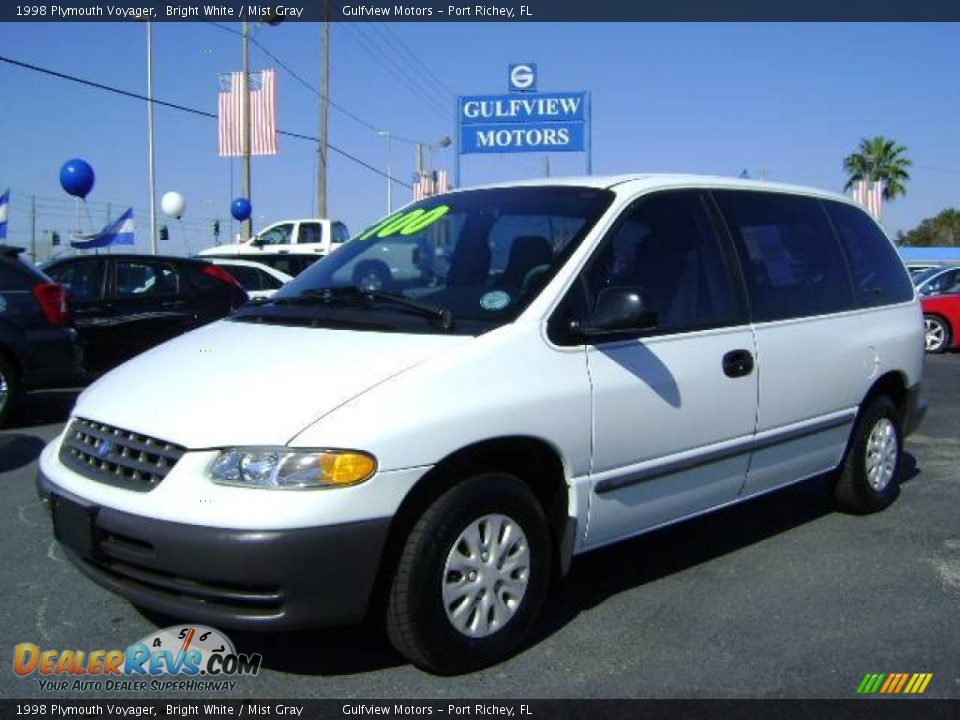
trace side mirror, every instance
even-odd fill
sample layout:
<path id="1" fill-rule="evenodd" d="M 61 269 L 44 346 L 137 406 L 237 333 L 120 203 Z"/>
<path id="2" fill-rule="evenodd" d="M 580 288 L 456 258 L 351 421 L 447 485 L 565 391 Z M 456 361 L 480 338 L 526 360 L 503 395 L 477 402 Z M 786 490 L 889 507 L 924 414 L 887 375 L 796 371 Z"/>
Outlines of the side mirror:
<path id="1" fill-rule="evenodd" d="M 570 329 L 573 334 L 586 338 L 601 337 L 631 332 L 636 332 L 655 328 L 657 324 L 657 314 L 648 308 L 642 291 L 637 288 L 621 287 L 613 287 L 600 290 L 593 312 L 584 319 L 571 321 Z"/>

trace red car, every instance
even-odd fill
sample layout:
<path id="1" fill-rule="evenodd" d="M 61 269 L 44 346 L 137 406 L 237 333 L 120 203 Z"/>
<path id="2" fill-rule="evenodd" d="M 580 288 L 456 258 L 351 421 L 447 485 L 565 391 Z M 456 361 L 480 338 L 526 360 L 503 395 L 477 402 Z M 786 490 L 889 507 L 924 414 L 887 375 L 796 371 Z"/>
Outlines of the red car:
<path id="1" fill-rule="evenodd" d="M 928 353 L 941 353 L 950 348 L 960 348 L 960 294 L 952 293 L 921 297 L 922 306 L 925 324 L 925 348 Z"/>

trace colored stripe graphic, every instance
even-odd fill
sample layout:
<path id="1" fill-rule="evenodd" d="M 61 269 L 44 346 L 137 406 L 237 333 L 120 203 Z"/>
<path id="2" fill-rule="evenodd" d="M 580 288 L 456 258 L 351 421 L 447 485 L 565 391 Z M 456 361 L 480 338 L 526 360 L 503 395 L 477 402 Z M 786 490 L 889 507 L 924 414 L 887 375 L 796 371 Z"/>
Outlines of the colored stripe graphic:
<path id="1" fill-rule="evenodd" d="M 912 694 L 923 694 L 933 677 L 933 673 L 866 673 L 856 690 L 857 694 Z"/>

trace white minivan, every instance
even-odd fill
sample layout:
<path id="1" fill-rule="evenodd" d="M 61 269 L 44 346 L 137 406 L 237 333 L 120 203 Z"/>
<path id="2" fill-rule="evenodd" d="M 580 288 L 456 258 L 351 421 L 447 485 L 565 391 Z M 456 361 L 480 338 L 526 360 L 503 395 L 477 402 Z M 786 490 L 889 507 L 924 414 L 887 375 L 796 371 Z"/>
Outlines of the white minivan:
<path id="1" fill-rule="evenodd" d="M 734 179 L 671 175 L 536 181 L 464 190 L 416 202 L 372 226 L 262 302 L 151 350 L 102 377 L 80 396 L 64 432 L 46 447 L 39 462 L 38 491 L 51 510 L 54 532 L 72 561 L 90 578 L 147 609 L 225 628 L 267 629 L 350 623 L 376 612 L 397 649 L 421 668 L 448 675 L 490 665 L 510 654 L 537 619 L 552 577 L 562 576 L 579 554 L 829 472 L 839 508 L 861 514 L 882 509 L 897 497 L 904 437 L 919 423 L 925 407 L 918 397 L 923 358 L 923 320 L 910 279 L 892 244 L 865 212 L 841 196 L 811 189 Z M 396 246 L 410 256 L 398 277 L 380 276 L 374 286 L 356 285 L 356 268 Z"/>

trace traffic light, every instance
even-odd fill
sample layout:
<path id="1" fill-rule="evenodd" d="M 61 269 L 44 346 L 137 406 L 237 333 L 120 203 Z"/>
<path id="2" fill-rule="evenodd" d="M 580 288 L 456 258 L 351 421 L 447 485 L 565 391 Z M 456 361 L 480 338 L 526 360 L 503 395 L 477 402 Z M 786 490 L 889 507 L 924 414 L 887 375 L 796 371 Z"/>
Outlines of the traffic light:
<path id="1" fill-rule="evenodd" d="M 215 238 L 218 238 L 220 234 L 220 225 L 219 220 L 215 220 L 213 223 L 213 234 Z"/>
<path id="2" fill-rule="evenodd" d="M 53 246 L 60 246 L 60 235 L 58 231 L 53 231 L 51 235 L 51 242 Z"/>
<path id="3" fill-rule="evenodd" d="M 162 241 L 167 241 L 169 238 L 169 233 L 168 229 L 166 225 L 161 225 L 159 229 L 159 239 Z"/>

